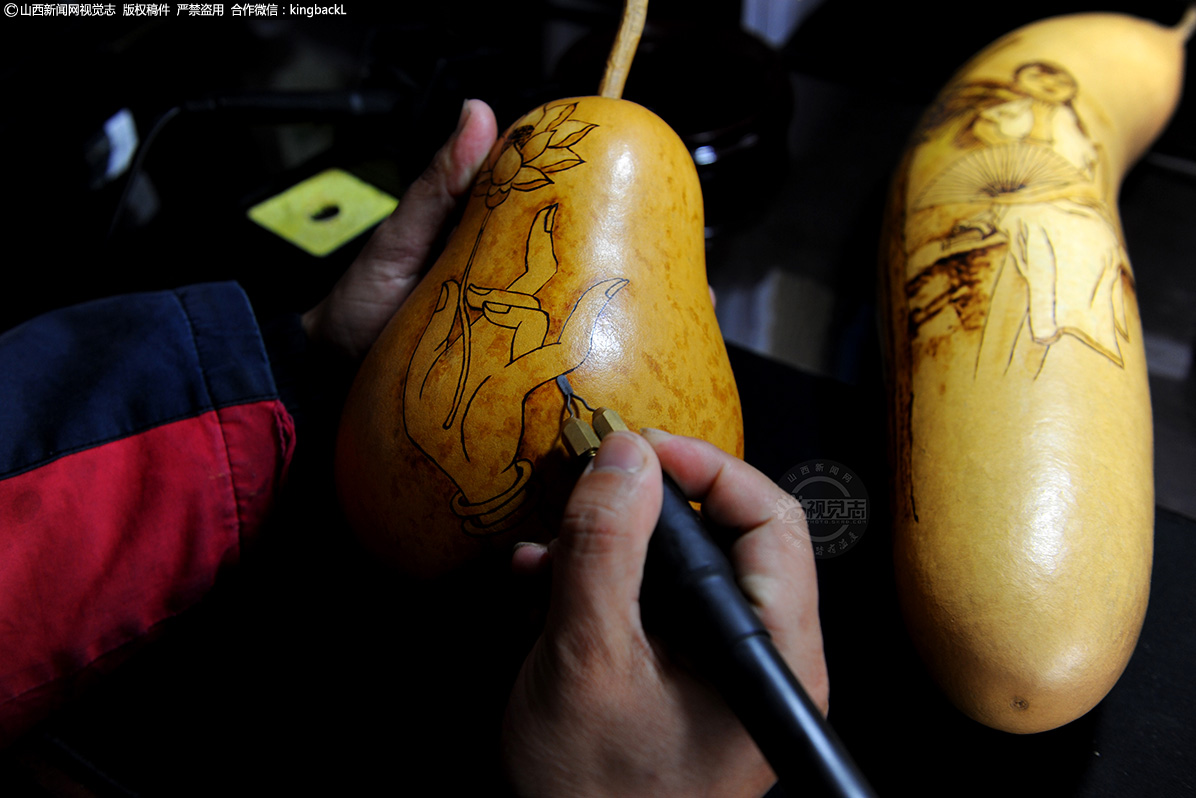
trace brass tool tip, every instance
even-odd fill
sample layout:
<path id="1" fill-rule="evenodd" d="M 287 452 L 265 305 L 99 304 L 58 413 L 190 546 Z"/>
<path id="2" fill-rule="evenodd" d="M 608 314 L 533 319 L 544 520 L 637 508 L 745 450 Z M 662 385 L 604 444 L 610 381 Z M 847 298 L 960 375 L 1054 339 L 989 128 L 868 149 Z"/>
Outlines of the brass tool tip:
<path id="1" fill-rule="evenodd" d="M 600 441 L 594 430 L 586 423 L 576 418 L 571 418 L 566 420 L 562 428 L 562 436 L 565 446 L 573 457 L 579 457 L 586 454 L 592 454 L 600 446 Z"/>
<path id="2" fill-rule="evenodd" d="M 593 418 L 594 428 L 598 434 L 599 438 L 603 438 L 610 433 L 616 431 L 627 431 L 629 429 L 618 414 L 613 409 L 600 407 L 593 414 Z"/>

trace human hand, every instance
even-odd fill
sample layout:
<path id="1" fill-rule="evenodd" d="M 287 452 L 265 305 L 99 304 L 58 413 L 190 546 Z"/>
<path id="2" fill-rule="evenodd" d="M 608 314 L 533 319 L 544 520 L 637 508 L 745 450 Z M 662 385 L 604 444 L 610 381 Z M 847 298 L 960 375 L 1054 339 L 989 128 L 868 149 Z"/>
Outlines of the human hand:
<path id="1" fill-rule="evenodd" d="M 704 442 L 650 430 L 642 436 L 617 431 L 605 437 L 593 463 L 581 477 L 567 505 L 559 537 L 548 547 L 522 546 L 512 560 L 516 570 L 533 571 L 552 566 L 551 599 L 544 630 L 522 668 L 508 704 L 503 735 L 503 759 L 512 786 L 520 795 L 585 796 L 762 795 L 775 782 L 773 773 L 740 723 L 718 696 L 669 657 L 668 652 L 644 633 L 638 599 L 647 547 L 661 507 L 661 464 L 689 497 L 703 502 L 703 512 L 710 525 L 740 534 L 729 551 L 742 590 L 760 614 L 778 649 L 823 713 L 827 712 L 828 684 L 817 607 L 817 589 L 808 532 L 775 512 L 787 495 L 760 472 Z"/>
<path id="2" fill-rule="evenodd" d="M 326 298 L 302 316 L 303 327 L 311 340 L 329 344 L 356 361 L 363 357 L 392 316 L 419 281 L 430 250 L 459 198 L 466 194 L 497 137 L 497 125 L 492 109 L 482 100 L 466 100 L 457 128 L 421 176 L 407 189 L 394 213 L 381 223 L 364 248 Z"/>

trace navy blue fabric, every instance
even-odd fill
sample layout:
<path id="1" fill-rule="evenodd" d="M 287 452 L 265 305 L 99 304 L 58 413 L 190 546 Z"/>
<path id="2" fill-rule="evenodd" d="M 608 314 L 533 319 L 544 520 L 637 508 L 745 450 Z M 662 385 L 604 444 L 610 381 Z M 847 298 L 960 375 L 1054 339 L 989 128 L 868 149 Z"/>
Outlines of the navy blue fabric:
<path id="1" fill-rule="evenodd" d="M 0 479 L 25 471 L 67 454 L 217 408 L 277 397 L 275 385 L 254 314 L 245 294 L 235 282 L 192 286 L 172 291 L 135 294 L 94 301 L 45 314 L 0 335 Z"/>

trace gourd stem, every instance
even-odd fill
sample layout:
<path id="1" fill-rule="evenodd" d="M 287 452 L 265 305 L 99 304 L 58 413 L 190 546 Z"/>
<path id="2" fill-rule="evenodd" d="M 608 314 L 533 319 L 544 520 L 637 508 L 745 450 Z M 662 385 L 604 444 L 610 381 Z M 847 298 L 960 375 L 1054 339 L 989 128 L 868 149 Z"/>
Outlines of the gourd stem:
<path id="1" fill-rule="evenodd" d="M 1194 32 L 1196 32 L 1196 2 L 1189 5 L 1180 21 L 1175 27 L 1178 32 L 1182 41 L 1186 42 L 1192 38 Z"/>
<path id="2" fill-rule="evenodd" d="M 599 96 L 616 99 L 621 98 L 631 63 L 635 55 L 646 19 L 648 0 L 625 0 L 622 20 L 613 46 L 606 63 L 606 68 L 599 89 Z"/>

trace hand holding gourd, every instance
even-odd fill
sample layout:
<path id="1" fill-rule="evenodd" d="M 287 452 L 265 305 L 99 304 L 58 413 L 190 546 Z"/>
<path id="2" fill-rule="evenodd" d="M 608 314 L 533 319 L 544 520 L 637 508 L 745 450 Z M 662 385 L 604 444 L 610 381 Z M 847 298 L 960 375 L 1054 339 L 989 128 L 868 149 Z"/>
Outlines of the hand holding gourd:
<path id="1" fill-rule="evenodd" d="M 403 572 L 428 579 L 446 575 L 472 562 L 503 562 L 515 540 L 546 540 L 555 533 L 573 478 L 560 438 L 563 421 L 586 406 L 614 405 L 632 427 L 656 426 L 704 439 L 735 455 L 742 456 L 742 421 L 738 395 L 706 280 L 702 197 L 693 158 L 674 131 L 648 109 L 610 97 L 578 97 L 545 104 L 516 121 L 497 142 L 483 166 L 460 223 L 434 266 L 391 320 L 363 362 L 347 401 L 336 448 L 338 492 L 350 524 L 368 548 Z"/>

